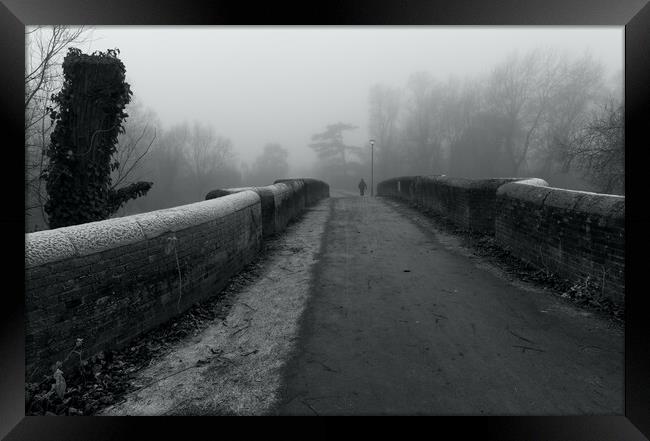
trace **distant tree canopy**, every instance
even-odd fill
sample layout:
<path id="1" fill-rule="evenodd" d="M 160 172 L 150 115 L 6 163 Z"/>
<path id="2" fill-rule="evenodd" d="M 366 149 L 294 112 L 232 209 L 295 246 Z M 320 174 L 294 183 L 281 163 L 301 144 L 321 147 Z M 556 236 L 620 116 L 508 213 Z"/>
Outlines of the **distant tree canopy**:
<path id="1" fill-rule="evenodd" d="M 470 176 L 474 177 L 485 176 L 509 176 L 508 166 L 499 160 L 502 147 L 505 142 L 508 130 L 508 123 L 505 119 L 498 116 L 487 113 L 475 117 L 473 122 L 451 146 L 449 162 L 449 173 L 454 176 Z M 477 144 L 480 148 L 476 148 Z"/>
<path id="2" fill-rule="evenodd" d="M 425 72 L 414 72 L 401 91 L 385 85 L 374 85 L 369 92 L 369 135 L 376 140 L 375 153 L 375 177 L 379 180 L 394 176 L 421 174 L 445 174 L 469 178 L 516 176 L 535 176 L 548 180 L 550 184 L 567 188 L 622 194 L 624 177 L 622 83 L 606 87 L 603 67 L 588 54 L 576 58 L 551 50 L 536 49 L 522 54 L 515 52 L 494 66 L 488 74 L 462 80 L 451 77 L 444 83 Z"/>
<path id="3" fill-rule="evenodd" d="M 268 185 L 279 179 L 288 177 L 289 166 L 288 161 L 289 152 L 279 144 L 273 143 L 265 144 L 262 154 L 256 158 L 249 171 L 247 181 L 251 185 L 260 185 L 258 186 Z"/>
<path id="4" fill-rule="evenodd" d="M 585 127 L 584 126 L 566 146 L 566 156 L 568 165 L 573 164 L 580 169 L 586 178 L 604 192 L 625 195 L 625 153 L 624 130 L 624 107 L 620 105 L 608 104 L 594 114 Z"/>
<path id="5" fill-rule="evenodd" d="M 123 123 L 123 132 L 119 134 L 117 150 L 113 158 L 119 165 L 111 172 L 112 186 L 127 185 L 142 179 L 141 172 L 143 165 L 151 159 L 151 150 L 161 131 L 159 122 L 154 112 L 150 109 L 145 109 L 143 103 L 134 96 L 125 109 L 129 116 Z"/>
<path id="6" fill-rule="evenodd" d="M 357 127 L 350 124 L 340 122 L 335 124 L 331 124 L 327 126 L 324 132 L 315 134 L 311 137 L 313 142 L 309 145 L 317 154 L 319 159 L 319 163 L 317 167 L 322 177 L 329 181 L 331 185 L 347 188 L 355 188 L 356 183 L 359 179 L 361 164 L 358 160 L 363 160 L 365 152 L 361 147 L 344 144 L 343 132 L 357 129 Z"/>
<path id="7" fill-rule="evenodd" d="M 130 145 L 131 139 L 143 136 L 142 151 L 153 141 L 146 160 L 137 164 L 134 174 L 157 183 L 146 196 L 129 202 L 122 211 L 122 215 L 138 213 L 191 203 L 203 200 L 208 191 L 222 187 L 236 187 L 244 185 L 232 142 L 227 138 L 218 134 L 212 126 L 198 122 L 177 124 L 165 129 L 160 127 L 156 120 L 155 115 L 136 106 L 129 112 L 140 113 L 137 119 L 141 122 L 127 128 L 133 135 L 124 138 L 125 148 Z"/>
<path id="8" fill-rule="evenodd" d="M 328 125 L 324 132 L 313 135 L 310 147 L 315 150 L 321 160 L 335 161 L 345 165 L 346 161 L 346 153 L 350 152 L 357 154 L 362 150 L 358 147 L 350 146 L 343 143 L 343 132 L 359 128 L 350 124 L 339 122 L 339 123 Z"/>
<path id="9" fill-rule="evenodd" d="M 121 166 L 114 156 L 117 151 L 118 136 L 123 130 L 123 121 L 128 115 L 123 111 L 131 98 L 132 93 L 129 84 L 125 80 L 125 67 L 118 57 L 119 50 L 109 50 L 88 55 L 75 48 L 70 48 L 63 62 L 64 81 L 62 89 L 51 99 L 57 108 L 52 108 L 50 115 L 55 124 L 47 151 L 49 163 L 44 172 L 49 199 L 45 205 L 51 228 L 55 228 L 106 219 L 126 202 L 146 194 L 152 186 L 152 182 L 137 182 L 118 189 L 111 184 L 111 172 Z"/>
<path id="10" fill-rule="evenodd" d="M 195 194 L 196 200 L 201 200 L 207 192 L 213 189 L 217 186 L 221 175 L 228 173 L 231 165 L 234 161 L 233 145 L 230 139 L 216 134 L 212 127 L 195 122 L 189 131 L 186 136 L 186 150 L 189 168 L 189 173 L 194 184 Z"/>
<path id="11" fill-rule="evenodd" d="M 396 143 L 398 135 L 398 119 L 400 104 L 400 92 L 398 89 L 380 85 L 375 85 L 370 89 L 369 100 L 370 111 L 369 118 L 369 127 L 368 129 L 370 138 L 375 140 L 374 152 L 376 164 L 375 174 L 383 179 L 390 177 L 391 165 L 399 161 L 400 157 L 400 153 L 396 148 Z"/>

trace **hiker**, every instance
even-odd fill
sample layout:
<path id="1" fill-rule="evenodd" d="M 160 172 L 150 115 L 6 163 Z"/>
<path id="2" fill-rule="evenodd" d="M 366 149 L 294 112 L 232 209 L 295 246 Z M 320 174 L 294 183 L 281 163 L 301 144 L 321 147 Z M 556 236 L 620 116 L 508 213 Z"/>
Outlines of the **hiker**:
<path id="1" fill-rule="evenodd" d="M 367 187 L 366 183 L 364 182 L 363 177 L 358 185 L 358 187 L 360 191 L 360 195 L 363 196 L 365 191 Z"/>

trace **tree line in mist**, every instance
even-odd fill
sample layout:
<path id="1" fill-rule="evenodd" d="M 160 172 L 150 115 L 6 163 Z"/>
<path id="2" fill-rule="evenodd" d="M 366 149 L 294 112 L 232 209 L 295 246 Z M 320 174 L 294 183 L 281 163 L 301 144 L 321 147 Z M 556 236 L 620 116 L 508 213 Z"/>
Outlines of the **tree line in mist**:
<path id="1" fill-rule="evenodd" d="M 288 177 L 288 151 L 279 144 L 269 143 L 263 146 L 259 155 L 250 165 L 239 161 L 235 148 L 230 139 L 216 132 L 213 126 L 196 121 L 179 123 L 164 128 L 155 112 L 136 98 L 126 109 L 128 116 L 124 124 L 124 132 L 119 135 L 116 157 L 119 166 L 111 174 L 113 185 L 117 187 L 141 181 L 151 181 L 153 185 L 146 195 L 128 202 L 116 212 L 114 216 L 122 216 L 182 205 L 202 200 L 211 189 L 227 187 L 269 185 L 276 179 Z M 31 210 L 35 226 L 40 220 L 41 229 L 45 228 L 42 215 L 36 207 Z M 32 197 L 32 203 L 38 206 L 38 198 Z M 46 194 L 41 199 L 46 200 Z"/>
<path id="2" fill-rule="evenodd" d="M 403 86 L 377 84 L 369 89 L 368 133 L 374 140 L 374 183 L 394 176 L 443 174 L 471 178 L 530 176 L 544 178 L 553 186 L 619 194 L 624 194 L 624 158 L 622 84 L 609 86 L 604 69 L 588 55 L 575 59 L 551 50 L 536 50 L 522 54 L 516 53 L 497 63 L 486 75 L 462 79 L 453 78 L 441 79 L 428 72 L 414 72 Z M 200 122 L 183 122 L 164 128 L 153 110 L 140 101 L 136 90 L 126 111 L 128 115 L 118 139 L 115 160 L 118 165 L 111 173 L 112 186 L 117 189 L 143 180 L 154 184 L 145 195 L 125 204 L 113 215 L 121 216 L 201 201 L 208 191 L 221 187 L 270 185 L 275 179 L 289 177 L 288 150 L 275 142 L 261 146 L 258 157 L 249 163 L 240 161 L 235 147 L 227 136 Z M 48 164 L 46 152 L 53 129 L 49 114 L 53 105 L 51 95 L 62 87 L 61 60 L 65 48 L 85 42 L 86 29 L 55 26 L 50 29 L 36 28 L 27 31 L 28 48 L 25 83 L 26 213 L 26 230 L 48 229 L 44 207 L 48 199 L 43 176 Z M 316 163 L 302 172 L 327 181 L 333 187 L 354 190 L 362 177 L 370 184 L 370 150 L 368 146 L 346 145 L 345 134 L 358 129 L 352 122 L 324 122 L 323 130 L 305 141 L 304 149 L 312 149 L 317 155 Z"/>
<path id="3" fill-rule="evenodd" d="M 552 186 L 607 193 L 624 194 L 624 160 L 622 76 L 611 87 L 603 68 L 588 54 L 576 59 L 555 51 L 538 49 L 523 54 L 514 53 L 497 64 L 484 76 L 461 80 L 455 78 L 439 79 L 429 72 L 414 73 L 403 87 L 376 85 L 371 88 L 369 96 L 369 134 L 375 141 L 375 181 L 395 176 L 445 174 L 450 176 L 471 178 L 532 176 L 546 179 Z M 367 154 L 362 157 L 362 162 L 367 163 Z"/>
<path id="4" fill-rule="evenodd" d="M 288 151 L 276 142 L 263 145 L 258 157 L 249 164 L 239 162 L 235 148 L 229 138 L 216 132 L 211 125 L 198 122 L 183 122 L 164 128 L 155 112 L 138 99 L 137 92 L 126 108 L 127 115 L 117 140 L 117 148 L 112 160 L 116 166 L 111 168 L 111 190 L 128 187 L 139 182 L 152 182 L 153 186 L 142 196 L 123 204 L 112 216 L 120 216 L 176 206 L 203 200 L 207 192 L 219 187 L 258 186 L 271 184 L 275 179 L 288 177 Z M 50 158 L 47 154 L 55 124 L 51 116 L 58 104 L 54 96 L 63 88 L 62 62 L 67 49 L 82 45 L 92 39 L 89 28 L 57 25 L 30 27 L 26 31 L 25 110 L 25 151 L 26 167 L 25 194 L 26 231 L 48 229 L 47 205 L 49 200 L 46 182 Z"/>

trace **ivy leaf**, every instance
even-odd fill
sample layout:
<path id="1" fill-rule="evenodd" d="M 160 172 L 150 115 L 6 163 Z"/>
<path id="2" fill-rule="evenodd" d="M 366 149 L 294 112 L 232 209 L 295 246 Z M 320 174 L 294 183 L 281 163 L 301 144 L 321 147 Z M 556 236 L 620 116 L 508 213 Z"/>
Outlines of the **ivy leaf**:
<path id="1" fill-rule="evenodd" d="M 55 382 L 52 386 L 52 388 L 59 398 L 63 399 L 66 389 L 66 383 L 61 370 L 57 368 L 53 375 Z"/>

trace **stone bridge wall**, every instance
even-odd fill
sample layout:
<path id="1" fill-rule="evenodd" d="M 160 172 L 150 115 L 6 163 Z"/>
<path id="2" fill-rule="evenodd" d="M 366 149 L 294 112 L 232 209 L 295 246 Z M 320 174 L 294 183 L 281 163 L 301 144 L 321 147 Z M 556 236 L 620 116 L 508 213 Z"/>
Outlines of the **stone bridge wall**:
<path id="1" fill-rule="evenodd" d="M 621 196 L 591 193 L 552 188 L 543 180 L 518 178 L 473 180 L 450 178 L 443 176 L 410 176 L 390 179 L 378 184 L 378 195 L 393 197 L 409 202 L 424 211 L 433 211 L 448 218 L 461 227 L 495 236 L 496 242 L 516 256 L 538 267 L 546 269 L 578 283 L 584 283 L 587 277 L 600 288 L 602 295 L 617 303 L 624 302 L 624 265 L 625 261 L 624 240 L 625 198 Z"/>
<path id="2" fill-rule="evenodd" d="M 206 200 L 218 198 L 228 195 L 250 190 L 256 192 L 260 198 L 261 204 L 263 237 L 267 237 L 283 230 L 288 222 L 297 215 L 304 207 L 304 202 L 301 206 L 296 201 L 299 197 L 298 193 L 293 189 L 291 185 L 282 183 L 263 187 L 247 187 L 218 189 L 210 191 L 206 196 Z"/>
<path id="3" fill-rule="evenodd" d="M 293 183 L 297 191 L 304 200 L 304 204 L 308 206 L 313 204 L 323 198 L 329 198 L 329 185 L 322 181 L 310 178 L 302 178 L 300 179 L 286 179 L 276 180 L 273 184 L 284 183 Z"/>
<path id="4" fill-rule="evenodd" d="M 322 199 L 329 197 L 329 187 L 327 183 L 315 179 L 304 178 L 300 179 L 286 179 L 276 180 L 273 185 L 261 187 L 249 187 L 218 189 L 210 191 L 206 196 L 207 200 L 248 190 L 254 191 L 260 196 L 263 224 L 263 233 L 264 237 L 283 231 L 291 220 L 297 217 L 306 206 L 310 206 Z"/>
<path id="5" fill-rule="evenodd" d="M 461 227 L 470 230 L 478 231 L 490 234 L 494 233 L 496 194 L 497 188 L 505 183 L 516 181 L 522 178 L 509 178 L 474 180 L 441 176 L 417 176 L 393 178 L 378 184 L 378 195 L 395 197 L 409 202 L 425 211 L 432 211 L 448 218 Z"/>
<path id="6" fill-rule="evenodd" d="M 269 214 L 270 194 L 274 205 L 274 226 L 284 225 L 305 206 L 304 200 L 314 202 L 326 193 L 320 191 L 307 198 L 305 186 L 320 188 L 327 184 L 307 184 L 302 180 L 295 180 L 254 191 L 240 190 L 216 199 L 137 215 L 26 234 L 26 365 L 28 374 L 37 366 L 45 368 L 56 360 L 62 360 L 71 352 L 78 338 L 83 338 L 83 355 L 88 356 L 102 350 L 119 348 L 135 337 L 178 315 L 195 303 L 219 292 L 235 274 L 254 258 L 261 248 L 263 237 L 264 214 Z"/>
<path id="7" fill-rule="evenodd" d="M 539 267 L 546 268 L 571 280 L 584 283 L 587 277 L 601 290 L 601 294 L 619 304 L 624 302 L 625 234 L 625 197 L 553 188 L 538 185 L 533 181 L 521 181 L 501 186 L 497 192 L 497 214 L 495 226 L 495 236 L 498 243 L 507 248 L 515 255 Z"/>

